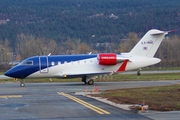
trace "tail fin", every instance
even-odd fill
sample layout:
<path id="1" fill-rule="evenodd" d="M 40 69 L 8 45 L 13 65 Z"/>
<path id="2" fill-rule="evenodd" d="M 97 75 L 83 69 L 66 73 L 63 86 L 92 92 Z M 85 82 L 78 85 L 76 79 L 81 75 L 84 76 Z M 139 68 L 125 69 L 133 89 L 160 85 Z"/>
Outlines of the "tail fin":
<path id="1" fill-rule="evenodd" d="M 154 29 L 150 30 L 142 37 L 142 38 L 129 53 L 129 54 L 133 55 L 142 56 L 153 57 L 155 54 L 165 35 L 169 32 L 165 31 L 162 31 Z"/>

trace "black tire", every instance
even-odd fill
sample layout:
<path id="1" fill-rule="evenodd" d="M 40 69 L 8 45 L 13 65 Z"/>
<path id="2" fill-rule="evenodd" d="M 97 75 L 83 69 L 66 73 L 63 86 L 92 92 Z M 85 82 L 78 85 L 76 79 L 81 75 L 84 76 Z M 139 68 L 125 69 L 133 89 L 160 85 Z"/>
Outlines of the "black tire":
<path id="1" fill-rule="evenodd" d="M 92 79 L 88 81 L 88 85 L 93 85 L 94 83 L 94 79 L 93 81 Z"/>
<path id="2" fill-rule="evenodd" d="M 140 76 L 141 74 L 141 72 L 139 71 L 137 71 L 137 75 Z"/>
<path id="3" fill-rule="evenodd" d="M 20 83 L 20 86 L 23 87 L 26 85 L 24 83 Z"/>

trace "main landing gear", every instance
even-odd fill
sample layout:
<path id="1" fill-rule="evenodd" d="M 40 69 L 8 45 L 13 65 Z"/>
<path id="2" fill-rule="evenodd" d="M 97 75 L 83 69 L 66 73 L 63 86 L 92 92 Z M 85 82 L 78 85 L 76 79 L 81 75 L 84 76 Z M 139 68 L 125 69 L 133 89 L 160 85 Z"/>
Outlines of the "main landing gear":
<path id="1" fill-rule="evenodd" d="M 83 77 L 82 78 L 82 82 L 86 83 L 84 84 L 93 85 L 94 84 L 94 80 L 93 79 L 89 79 L 85 76 Z"/>
<path id="2" fill-rule="evenodd" d="M 138 76 L 142 75 L 141 74 L 140 70 L 138 70 L 137 73 Z"/>
<path id="3" fill-rule="evenodd" d="M 137 72 L 138 80 L 141 74 L 140 70 L 141 72 L 141 70 L 140 68 Z"/>
<path id="4" fill-rule="evenodd" d="M 25 86 L 24 80 L 22 78 L 20 81 L 20 86 L 23 87 Z"/>
<path id="5" fill-rule="evenodd" d="M 93 85 L 94 84 L 94 80 L 92 79 L 91 78 L 88 82 L 88 85 Z"/>

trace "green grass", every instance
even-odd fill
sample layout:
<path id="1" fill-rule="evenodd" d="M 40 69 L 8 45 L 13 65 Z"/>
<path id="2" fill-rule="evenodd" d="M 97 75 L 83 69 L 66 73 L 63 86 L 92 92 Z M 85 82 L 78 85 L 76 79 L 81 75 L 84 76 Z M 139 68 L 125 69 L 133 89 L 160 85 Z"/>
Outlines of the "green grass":
<path id="1" fill-rule="evenodd" d="M 112 101 L 116 103 L 125 104 L 141 104 L 144 100 L 146 105 L 149 105 L 149 109 L 154 110 L 165 111 L 180 110 L 180 96 L 179 98 L 180 92 L 180 85 L 174 85 L 172 86 L 151 87 L 141 88 L 125 89 L 121 89 L 104 91 L 99 95 L 95 95 L 99 97 L 108 98 L 108 100 Z"/>
<path id="2" fill-rule="evenodd" d="M 146 67 L 141 69 L 144 71 L 151 71 L 156 70 L 157 71 L 170 70 L 180 70 L 180 68 L 178 67 L 164 68 L 160 68 L 150 67 Z"/>
<path id="3" fill-rule="evenodd" d="M 79 82 L 81 81 L 80 77 L 78 80 L 78 78 L 70 79 L 65 79 L 51 78 L 51 81 L 50 78 L 33 78 L 31 79 L 25 79 L 23 80 L 27 83 L 36 83 L 51 82 Z M 12 78 L 8 79 L 0 79 L 0 82 L 14 82 L 14 79 Z M 20 79 L 17 79 L 18 82 Z"/>
<path id="4" fill-rule="evenodd" d="M 0 75 L 4 75 L 5 72 L 0 72 Z"/>
<path id="5" fill-rule="evenodd" d="M 126 81 L 149 81 L 166 80 L 180 80 L 180 73 L 167 73 L 165 74 L 143 74 L 139 77 L 135 74 L 118 74 L 110 76 L 100 77 L 99 76 L 96 80 L 95 78 L 95 82 L 110 82 L 117 81 L 115 82 Z M 81 82 L 81 78 L 66 79 L 62 79 L 52 78 L 53 82 Z M 49 78 L 35 78 L 37 79 L 33 78 L 35 79 L 25 79 L 27 83 L 28 82 L 51 82 Z M 2 80 L 2 79 L 0 80 L 1 82 L 8 81 L 12 82 L 14 80 L 12 79 L 6 79 Z"/>
<path id="6" fill-rule="evenodd" d="M 98 80 L 96 81 L 142 81 L 146 80 L 146 81 L 161 80 L 179 80 L 180 78 L 180 73 L 167 73 L 165 74 L 143 74 L 139 76 L 141 77 L 139 77 L 135 74 L 118 74 L 111 76 L 104 77 L 96 79 Z"/>

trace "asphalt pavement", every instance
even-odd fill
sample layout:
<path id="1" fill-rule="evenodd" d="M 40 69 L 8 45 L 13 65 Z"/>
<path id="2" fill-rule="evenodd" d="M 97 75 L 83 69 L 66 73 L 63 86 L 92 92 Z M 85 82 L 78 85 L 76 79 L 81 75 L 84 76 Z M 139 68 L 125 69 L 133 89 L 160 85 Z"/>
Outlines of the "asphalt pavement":
<path id="1" fill-rule="evenodd" d="M 1 119 L 61 119 L 79 119 L 77 120 L 86 119 L 92 120 L 94 119 L 113 120 L 117 119 L 118 120 L 125 120 L 123 119 L 132 120 L 144 120 L 148 119 L 161 120 L 179 120 L 180 116 L 179 111 L 164 112 L 150 111 L 146 111 L 145 113 L 141 113 L 141 111 L 137 113 L 124 109 L 116 104 L 109 104 L 109 101 L 99 100 L 84 96 L 80 94 L 74 94 L 77 93 L 86 93 L 85 90 L 91 92 L 93 88 L 98 88 L 98 90 L 106 90 L 124 88 L 136 88 L 140 87 L 161 86 L 179 84 L 180 80 L 166 80 L 164 81 L 148 81 L 114 82 L 97 82 L 92 86 L 85 85 L 81 82 L 53 83 L 26 83 L 26 87 L 20 87 L 18 82 L 16 83 L 0 83 L 0 113 Z M 180 72 L 180 71 L 141 71 L 142 74 L 150 73 L 154 74 L 159 73 L 176 73 Z M 126 72 L 121 74 L 136 74 L 136 70 L 131 72 Z M 0 75 L 0 79 L 10 79 L 3 75 Z"/>
<path id="2" fill-rule="evenodd" d="M 96 82 L 94 86 L 85 86 L 82 82 L 64 83 L 26 83 L 26 87 L 20 87 L 18 83 L 0 83 L 0 113 L 1 119 L 75 119 L 82 120 L 80 119 L 94 120 L 98 119 L 107 120 L 125 120 L 123 119 L 132 120 L 144 120 L 155 119 L 159 120 L 169 118 L 176 120 L 177 117 L 180 118 L 180 114 L 177 115 L 178 112 L 171 114 L 167 113 L 163 113 L 151 111 L 141 114 L 140 112 L 139 114 L 132 111 L 125 110 L 109 104 L 81 95 L 75 94 L 75 92 L 84 92 L 85 88 L 86 90 L 91 91 L 93 87 L 98 87 L 99 90 L 103 90 L 121 88 L 132 88 L 139 87 L 169 85 L 178 84 L 180 81 L 178 80 L 172 80 L 174 81 L 168 80 L 170 81 L 146 81 L 124 82 Z M 165 115 L 170 116 L 165 118 L 164 117 Z"/>
<path id="3" fill-rule="evenodd" d="M 122 120 L 127 119 L 136 120 L 134 119 L 143 120 L 150 120 L 146 117 L 135 113 L 131 111 L 127 111 L 93 99 L 80 95 L 75 95 L 75 91 L 84 91 L 84 85 L 77 83 L 37 83 L 39 84 L 33 83 L 27 83 L 25 87 L 19 87 L 19 83 L 0 83 L 0 113 L 1 119 L 50 119 L 48 120 L 57 119 L 73 119 L 82 120 L 80 119 L 95 120 L 97 119 L 102 120 Z M 105 110 L 107 112 L 101 112 Z M 102 88 L 103 83 L 101 83 Z M 83 104 L 80 103 L 85 103 Z"/>

